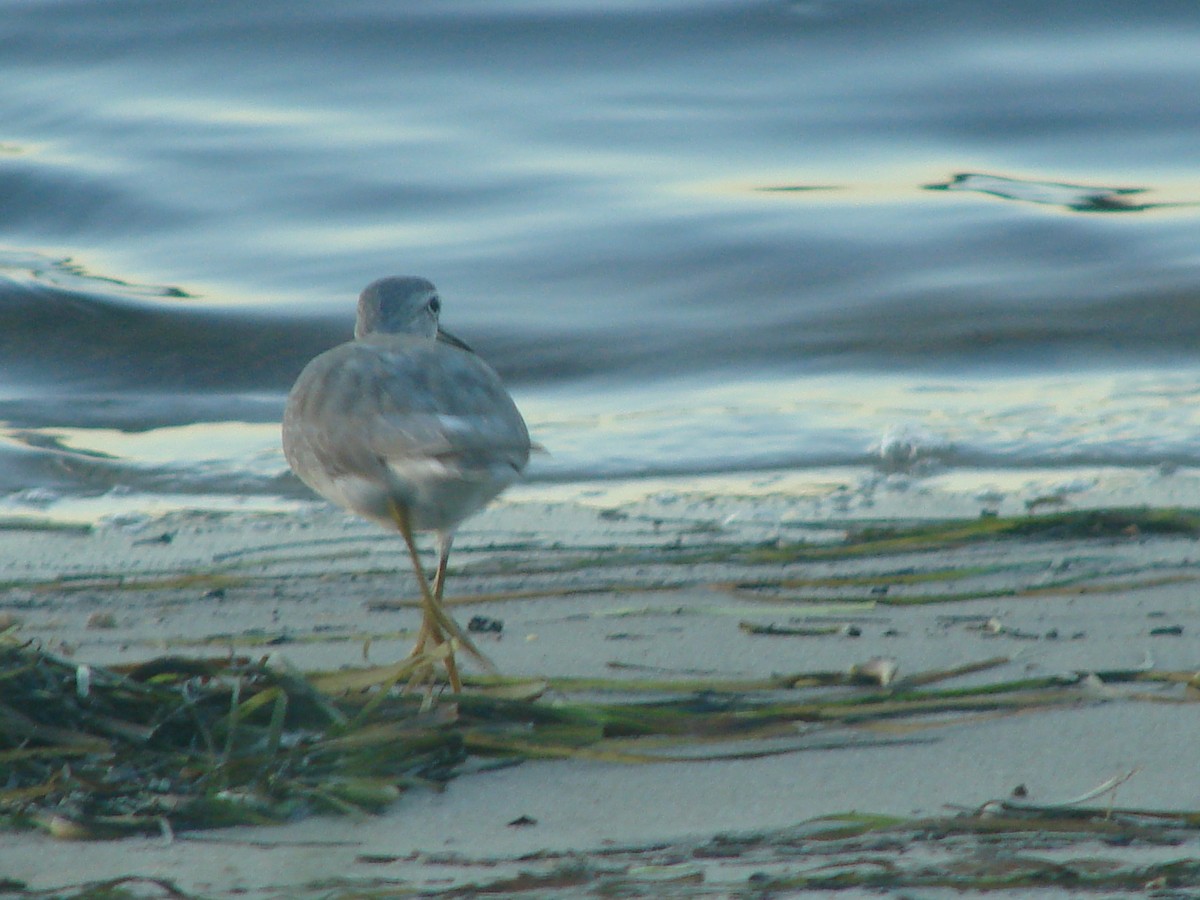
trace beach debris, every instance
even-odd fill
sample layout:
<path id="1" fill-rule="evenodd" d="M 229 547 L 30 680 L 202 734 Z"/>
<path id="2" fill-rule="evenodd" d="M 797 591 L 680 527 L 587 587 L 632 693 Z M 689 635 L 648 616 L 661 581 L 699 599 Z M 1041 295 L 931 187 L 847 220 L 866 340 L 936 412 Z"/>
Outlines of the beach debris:
<path id="1" fill-rule="evenodd" d="M 692 676 L 714 676 L 718 671 L 714 669 L 697 669 L 693 668 L 679 669 L 620 661 L 610 661 L 605 664 L 607 668 L 623 671 L 632 671 L 655 674 L 660 676 L 669 675 L 677 676 L 681 675 Z"/>
<path id="2" fill-rule="evenodd" d="M 1033 632 L 1020 630 L 1006 625 L 997 616 L 943 616 L 938 619 L 943 624 L 963 624 L 966 629 L 978 631 L 986 638 L 1005 637 L 1018 640 L 1038 640 L 1043 636 Z"/>
<path id="3" fill-rule="evenodd" d="M 420 861 L 439 866 L 438 880 L 422 884 L 418 896 L 429 898 L 497 897 L 518 898 L 611 897 L 675 900 L 726 897 L 877 896 L 918 897 L 1063 896 L 1193 898 L 1200 879 L 1200 845 L 1196 833 L 1197 810 L 1148 811 L 1111 806 L 1058 808 L 1008 809 L 998 806 L 983 811 L 968 809 L 944 815 L 907 817 L 866 812 L 839 813 L 785 827 L 582 849 L 574 847 L 500 856 L 485 851 L 426 854 L 358 854 L 354 862 L 375 866 Z M 390 880 L 379 870 L 366 886 L 359 872 L 291 887 L 290 900 L 356 900 L 413 895 L 412 881 Z M 54 893 L 54 900 L 93 900 L 128 896 L 109 884 L 92 884 Z M 161 889 L 153 894 L 130 893 L 145 900 L 192 900 L 190 895 Z M 140 879 L 129 879 L 129 888 L 151 888 Z"/>
<path id="4" fill-rule="evenodd" d="M 1014 791 L 1011 799 L 1003 801 L 991 801 L 994 803 L 998 802 L 1005 810 L 1038 811 L 1060 810 L 1079 806 L 1106 795 L 1115 795 L 1117 789 L 1132 779 L 1140 770 L 1135 768 L 1108 779 L 1081 795 L 1065 800 L 1047 803 L 1034 804 L 1023 800 L 1028 791 L 1018 794 Z"/>
<path id="5" fill-rule="evenodd" d="M 91 677 L 92 671 L 90 666 L 84 665 L 80 665 L 76 667 L 76 695 L 81 699 L 85 699 L 90 695 L 91 685 Z"/>
<path id="6" fill-rule="evenodd" d="M 1158 637 L 1165 636 L 1182 636 L 1184 632 L 1183 626 L 1179 625 L 1171 625 L 1169 626 L 1163 626 L 1152 628 L 1149 633 L 1152 636 Z"/>
<path id="7" fill-rule="evenodd" d="M 467 625 L 467 631 L 475 633 L 493 633 L 498 634 L 502 633 L 504 626 L 503 620 L 491 617 L 480 615 L 474 615 L 469 621 Z"/>
<path id="8" fill-rule="evenodd" d="M 346 751 L 373 746 L 382 758 L 410 740 L 459 738 L 463 761 L 447 777 L 523 760 L 572 759 L 643 765 L 667 759 L 699 759 L 714 746 L 727 755 L 735 739 L 747 755 L 792 741 L 782 752 L 837 752 L 868 736 L 936 742 L 945 723 L 1036 715 L 1052 720 L 1084 704 L 1155 704 L 1186 722 L 1200 696 L 1197 671 L 1155 670 L 1153 660 L 1127 667 L 1120 652 L 1107 669 L 1029 677 L 1004 657 L 896 677 L 888 684 L 852 683 L 848 672 L 791 672 L 759 678 L 624 664 L 608 678 L 548 679 L 536 684 L 484 677 L 467 679 L 467 704 L 438 699 L 426 710 L 389 684 L 384 667 L 329 673 L 289 673 L 299 684 L 283 689 L 286 699 L 254 700 L 275 683 L 252 674 L 254 662 L 243 658 L 148 660 L 137 673 L 88 665 L 83 650 L 60 671 L 52 692 L 74 693 L 76 705 L 101 703 L 122 678 L 191 693 L 207 722 L 213 708 L 237 726 L 227 763 L 228 787 L 192 787 L 170 774 L 140 775 L 181 757 L 165 743 L 121 739 L 66 717 L 60 726 L 96 741 L 96 752 L 43 736 L 11 742 L 20 727 L 8 685 L 0 685 L 0 828 L 38 828 L 66 839 L 114 837 L 130 833 L 157 835 L 226 823 L 273 821 L 288 805 L 260 785 L 285 785 L 296 773 L 271 774 L 290 750 L 345 740 Z M 576 893 L 674 898 L 701 895 L 692 885 L 654 884 L 656 869 L 696 860 L 720 859 L 729 887 L 707 867 L 705 887 L 713 896 L 784 895 L 806 890 L 874 893 L 1062 891 L 1133 896 L 1153 886 L 1170 895 L 1200 882 L 1199 811 L 1121 809 L 1108 794 L 1093 809 L 1087 801 L 1062 809 L 1030 802 L 1027 790 L 979 809 L 915 818 L 861 814 L 836 816 L 790 828 L 666 845 L 609 848 L 592 856 L 547 853 L 511 864 L 533 872 L 520 885 L 583 885 Z M 992 585 L 962 590 L 958 582 L 1013 573 L 1006 597 L 1034 598 L 1034 604 L 976 603 L 996 616 L 938 618 L 957 626 L 1028 619 L 1042 594 L 1122 596 L 1143 584 L 1195 580 L 1194 571 L 1126 571 L 1102 567 L 1072 548 L 1073 565 L 1053 568 L 1065 577 L 1048 584 L 1042 569 L 953 568 L 933 552 L 915 563 L 908 551 L 972 541 L 948 522 L 921 535 L 925 544 L 885 543 L 863 552 L 847 542 L 845 557 L 898 551 L 901 559 L 871 564 L 871 572 L 802 567 L 803 580 L 767 569 L 728 611 L 747 615 L 747 603 L 765 601 L 792 614 L 833 597 L 865 598 L 873 584 L 896 584 L 888 596 L 874 596 L 878 608 L 906 603 L 979 600 Z M 1073 512 L 1007 520 L 1013 528 L 995 534 L 1029 541 L 1120 536 L 1130 519 Z M 188 823 L 176 812 L 145 819 L 138 832 L 130 824 L 146 794 L 168 795 L 178 788 L 180 804 L 205 795 L 216 811 Z M 441 783 L 385 771 L 367 797 L 382 806 L 406 803 L 405 792 Z M 303 798 L 293 802 L 293 817 L 314 814 L 371 815 L 370 803 L 336 805 Z M 479 890 L 517 883 L 507 871 L 482 866 L 461 874 Z M 0 657 L 0 682 L 43 665 L 45 659 Z M 323 883 L 311 895 L 333 900 L 363 895 L 348 879 Z M 1194 534 L 1189 512 L 1159 518 L 1167 533 Z M 1134 626 L 1134 634 L 1171 624 L 1176 614 L 1167 611 Z M 322 719 L 297 716 L 307 697 L 328 707 Z M 247 750 L 257 735 L 263 764 L 255 781 Z M 427 896 L 463 896 L 461 886 L 428 886 Z M 974 643 L 973 647 L 1022 655 L 1020 645 Z M 41 781 L 17 768 L 32 760 L 44 764 Z M 77 887 L 79 900 L 103 895 L 104 886 Z M 326 757 L 325 781 L 334 782 L 342 770 Z M 223 733 L 213 732 L 216 758 L 226 750 Z M 229 684 L 244 666 L 236 705 Z M 267 667 L 277 676 L 288 670 L 275 656 Z M 72 900 L 78 895 L 64 886 L 54 896 Z M 1156 855 L 1128 856 L 1130 844 Z M 912 634 L 900 610 L 887 611 Z M 128 884 L 119 889 L 150 891 L 149 884 Z M 162 709 L 179 709 L 181 691 Z M 92 797 L 97 785 L 116 795 Z M 898 525 L 887 541 L 911 531 Z M 209 691 L 224 690 L 222 705 Z"/>
<path id="9" fill-rule="evenodd" d="M 1127 537 L 1135 530 L 1138 535 L 1200 536 L 1200 514 L 1187 510 L 1139 507 L 1056 511 L 1029 515 L 910 523 L 867 523 L 850 528 L 841 542 L 781 543 L 771 548 L 759 547 L 741 551 L 740 557 L 751 563 L 776 563 L 809 560 L 853 559 L 869 555 L 941 551 L 974 544 L 1007 539 L 1044 540 L 1070 540 Z M 911 597 L 878 596 L 879 603 L 912 603 Z"/>
<path id="10" fill-rule="evenodd" d="M 107 838 L 128 834 L 171 835 L 200 828 L 285 821 L 312 814 L 368 816 L 397 802 L 407 790 L 440 784 L 478 766 L 547 759 L 582 759 L 631 764 L 742 758 L 932 740 L 947 721 L 1059 710 L 1090 703 L 1200 702 L 1196 673 L 1140 668 L 1034 677 L 1001 674 L 1011 660 L 1000 656 L 900 677 L 897 660 L 881 656 L 838 671 L 798 671 L 759 677 L 730 677 L 711 672 L 621 669 L 606 677 L 507 679 L 493 675 L 469 677 L 463 694 L 445 700 L 440 681 L 419 692 L 404 689 L 416 665 L 436 669 L 436 656 L 389 665 L 320 673 L 299 673 L 275 653 L 267 660 L 226 651 L 209 657 L 164 656 L 131 665 L 99 666 L 21 640 L 9 629 L 0 640 L 0 828 L 37 828 L 65 839 Z M 922 567 L 906 554 L 979 540 L 1114 537 L 1136 521 L 1142 533 L 1200 534 L 1200 519 L 1179 511 L 1111 510 L 907 526 L 864 525 L 840 545 L 704 548 L 695 552 L 755 563 L 757 554 L 905 554 L 902 566 L 845 576 L 805 573 L 805 579 L 749 580 L 721 587 L 738 591 L 739 604 L 720 613 L 744 615 L 748 598 L 780 605 L 779 592 L 799 584 L 803 595 L 784 599 L 791 620 L 767 625 L 743 619 L 743 631 L 771 636 L 851 636 L 886 620 L 869 611 L 878 606 L 982 598 L 981 590 L 955 592 L 962 578 L 992 578 L 994 564 Z M 1127 590 L 1129 577 L 1090 580 L 1091 565 L 1084 563 L 1049 586 L 1031 569 L 1032 586 L 1006 589 L 1011 597 L 1063 589 Z M 713 614 L 690 606 L 637 603 L 587 615 L 592 620 L 643 619 Z M 167 582 L 113 574 L 63 584 L 65 591 L 157 587 Z M 275 640 L 304 640 L 273 629 L 230 634 L 228 644 L 266 654 Z M 1007 634 L 999 616 L 944 619 Z M 195 598 L 199 585 L 218 587 L 211 579 L 176 579 L 169 584 Z M 614 593 L 609 580 L 585 591 Z M 1137 690 L 1112 690 L 1121 681 L 1138 682 Z M 546 595 L 524 590 L 512 600 Z M 945 682 L 971 675 L 965 686 Z"/>
<path id="11" fill-rule="evenodd" d="M 705 882 L 705 873 L 702 867 L 684 862 L 673 862 L 667 864 L 634 866 L 628 870 L 629 877 L 639 883 L 666 885 L 699 885 Z"/>
<path id="12" fill-rule="evenodd" d="M 1119 683 L 1145 680 L 1152 677 L 1156 664 L 1152 655 L 1147 652 L 1143 656 L 1141 662 L 1134 666 L 1095 671 L 1094 674 L 1105 683 Z M 1081 676 L 1088 673 L 1081 671 L 1074 674 Z"/>
<path id="13" fill-rule="evenodd" d="M 549 679 L 535 683 L 480 676 L 452 703 L 431 705 L 399 689 L 422 659 L 366 670 L 304 675 L 277 660 L 269 664 L 238 658 L 165 657 L 110 669 L 79 666 L 29 644 L 0 643 L 0 758 L 10 775 L 0 794 L 0 827 L 37 827 L 63 839 L 86 839 L 282 821 L 312 813 L 364 815 L 384 809 L 412 787 L 451 779 L 470 755 L 518 760 L 577 758 L 630 763 L 747 756 L 861 745 L 861 735 L 814 743 L 813 722 L 836 726 L 905 719 L 917 728 L 925 717 L 982 711 L 1019 711 L 1078 704 L 1087 698 L 1060 677 L 989 683 L 976 688 L 930 689 L 933 683 L 1005 664 L 1003 657 L 908 677 L 900 694 L 894 659 L 872 659 L 845 673 L 799 673 L 751 682 L 714 679 L 670 679 L 639 684 L 629 679 Z M 775 739 L 800 722 L 809 736 L 794 746 L 718 755 L 689 752 L 697 741 Z M 563 696 L 571 691 L 657 694 L 657 700 L 575 702 Z M 872 687 L 843 696 L 804 692 L 839 685 Z M 1142 673 L 1177 683 L 1195 673 Z M 644 752 L 629 742 L 639 738 L 655 739 Z M 548 688 L 557 692 L 553 705 L 538 700 Z M 780 690 L 797 696 L 781 703 Z"/>
<path id="14" fill-rule="evenodd" d="M 170 545 L 175 540 L 175 532 L 163 532 L 157 535 L 145 538 L 137 539 L 132 542 L 133 545 Z"/>
<path id="15" fill-rule="evenodd" d="M 847 636 L 856 637 L 861 635 L 861 629 L 856 626 L 845 624 L 793 626 L 783 626 L 772 623 L 764 625 L 744 620 L 739 623 L 740 630 L 748 634 L 762 636 L 816 637 L 839 636 Z"/>
<path id="16" fill-rule="evenodd" d="M 853 680 L 858 683 L 879 685 L 884 688 L 893 682 L 899 669 L 898 663 L 895 659 L 888 657 L 873 657 L 865 662 L 851 666 L 850 675 Z"/>
<path id="17" fill-rule="evenodd" d="M 86 628 L 91 629 L 102 630 L 113 629 L 117 627 L 117 620 L 115 614 L 108 611 L 97 611 L 92 613 L 87 617 L 86 624 Z"/>
<path id="18" fill-rule="evenodd" d="M 28 889 L 22 882 L 0 877 L 0 893 L 18 898 L 29 898 L 33 900 L 104 900 L 202 900 L 197 895 L 186 892 L 174 881 L 169 879 L 135 875 L 127 875 L 114 878 L 63 887 L 52 892 Z"/>

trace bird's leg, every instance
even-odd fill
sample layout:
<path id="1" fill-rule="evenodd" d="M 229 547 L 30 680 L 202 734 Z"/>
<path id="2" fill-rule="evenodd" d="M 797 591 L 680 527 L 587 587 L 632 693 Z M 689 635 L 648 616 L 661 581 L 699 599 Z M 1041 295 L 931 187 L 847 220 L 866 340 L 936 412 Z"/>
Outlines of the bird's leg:
<path id="1" fill-rule="evenodd" d="M 456 639 L 462 647 L 489 669 L 494 671 L 495 667 L 487 657 L 481 652 L 470 638 L 446 611 L 443 599 L 448 561 L 454 535 L 452 531 L 438 531 L 437 538 L 438 563 L 433 584 L 434 597 L 439 613 L 442 617 L 439 621 L 446 633 Z"/>
<path id="2" fill-rule="evenodd" d="M 390 501 L 389 508 L 392 518 L 405 540 L 421 593 L 423 614 L 422 623 L 414 653 L 418 654 L 424 650 L 425 641 L 431 640 L 438 646 L 448 639 L 442 626 L 447 617 L 436 601 L 422 566 L 411 527 L 410 518 L 406 509 L 394 501 Z M 453 648 L 447 656 L 445 663 L 452 691 L 461 692 L 462 687 L 453 654 Z"/>
<path id="3" fill-rule="evenodd" d="M 436 601 L 440 604 L 443 598 L 449 554 L 453 540 L 453 533 L 438 531 L 436 538 L 438 561 L 433 584 L 433 594 Z"/>
<path id="4" fill-rule="evenodd" d="M 453 539 L 453 533 L 446 531 L 438 531 L 436 540 L 438 553 L 438 563 L 435 574 L 433 586 L 433 599 L 439 610 L 444 612 L 443 597 L 449 555 Z M 457 667 L 453 655 L 449 655 L 446 660 L 447 673 L 452 683 L 458 679 Z M 475 655 L 480 655 L 468 640 L 464 645 Z"/>

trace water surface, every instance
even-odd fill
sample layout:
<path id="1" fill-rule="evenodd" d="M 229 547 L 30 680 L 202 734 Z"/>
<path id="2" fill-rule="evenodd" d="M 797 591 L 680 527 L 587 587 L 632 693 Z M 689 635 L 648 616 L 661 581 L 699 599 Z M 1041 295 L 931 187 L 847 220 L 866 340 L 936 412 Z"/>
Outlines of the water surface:
<path id="1" fill-rule="evenodd" d="M 845 467 L 918 479 L 934 472 L 1058 470 L 1067 485 L 1087 466 L 1160 474 L 1198 466 L 1200 260 L 1194 138 L 1199 125 L 1200 27 L 1188 2 L 981 4 L 919 0 L 771 3 L 295 3 L 0 0 L 0 512 L 50 514 L 184 505 L 275 504 L 303 495 L 278 451 L 278 422 L 287 388 L 307 358 L 350 336 L 356 292 L 380 274 L 423 274 L 442 288 L 446 322 L 501 370 L 548 453 L 530 466 L 534 482 Z"/>

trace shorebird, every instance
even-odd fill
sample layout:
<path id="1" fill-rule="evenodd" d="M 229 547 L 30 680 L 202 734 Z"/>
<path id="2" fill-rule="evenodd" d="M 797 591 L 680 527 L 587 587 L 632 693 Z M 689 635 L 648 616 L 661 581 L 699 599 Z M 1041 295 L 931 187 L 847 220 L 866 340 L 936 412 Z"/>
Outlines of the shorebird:
<path id="1" fill-rule="evenodd" d="M 455 642 L 486 665 L 491 664 L 445 610 L 443 602 L 447 563 L 456 528 L 516 480 L 527 464 L 531 446 L 526 424 L 496 372 L 464 343 L 439 327 L 441 302 L 433 283 L 418 277 L 387 277 L 368 284 L 359 297 L 354 338 L 317 356 L 303 369 L 288 397 L 282 427 L 283 451 L 294 473 L 314 491 L 343 508 L 399 532 L 404 538 L 421 595 L 422 623 L 412 657 L 443 645 L 444 663 L 452 691 L 461 692 L 461 681 L 454 655 Z M 431 587 L 421 562 L 414 533 L 434 532 L 438 561 Z"/>

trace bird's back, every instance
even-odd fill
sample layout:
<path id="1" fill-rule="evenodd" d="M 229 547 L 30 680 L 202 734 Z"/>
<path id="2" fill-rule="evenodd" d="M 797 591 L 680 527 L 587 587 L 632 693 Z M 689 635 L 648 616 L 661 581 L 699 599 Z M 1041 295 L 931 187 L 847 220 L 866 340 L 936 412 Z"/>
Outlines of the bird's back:
<path id="1" fill-rule="evenodd" d="M 389 505 L 397 503 L 409 511 L 415 529 L 447 531 L 481 508 L 517 478 L 529 459 L 530 441 L 524 421 L 495 371 L 473 353 L 430 339 L 400 334 L 372 334 L 322 353 L 303 370 L 289 396 L 283 423 L 284 452 L 294 471 L 314 490 L 345 508 L 388 525 L 394 524 Z"/>

